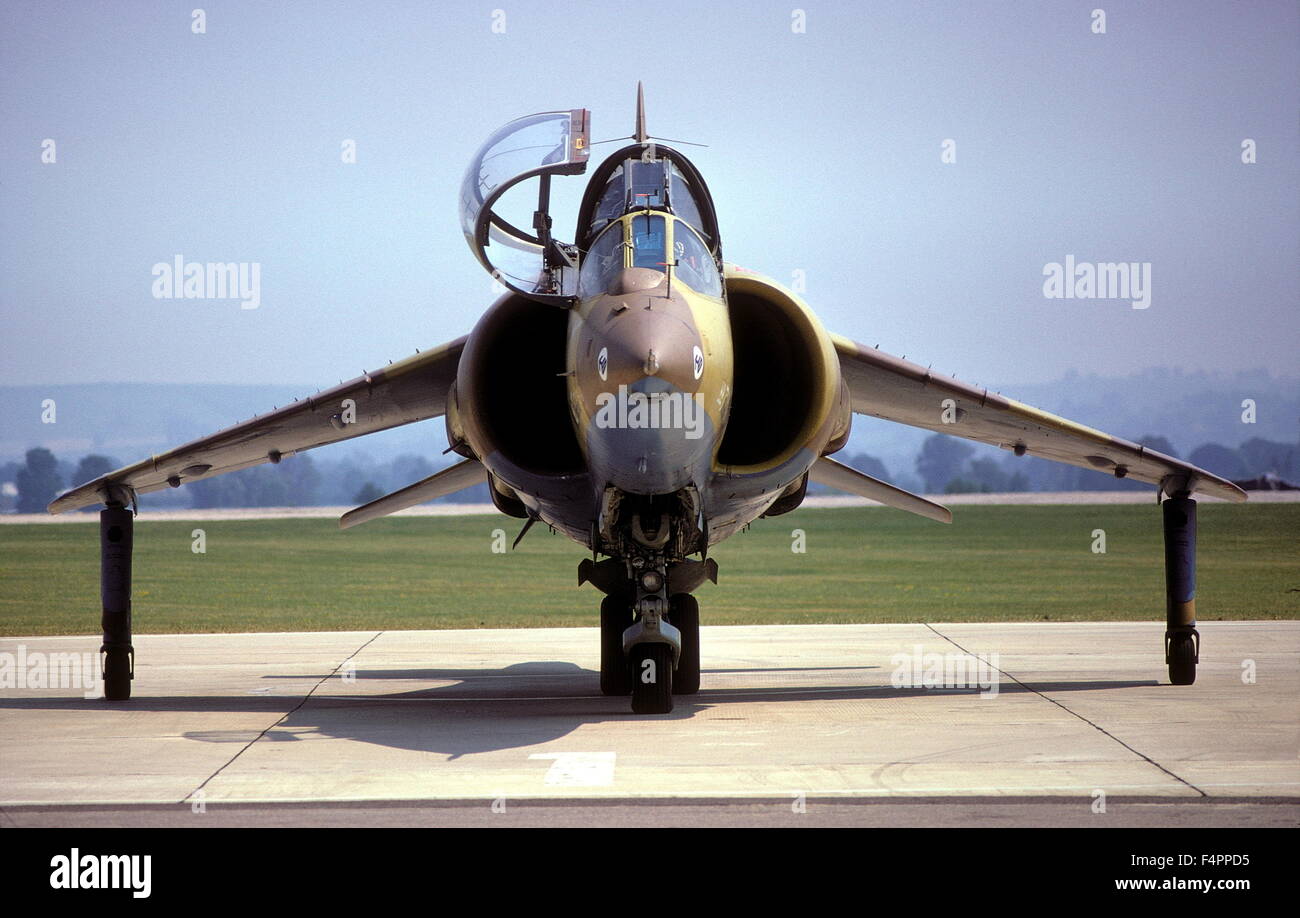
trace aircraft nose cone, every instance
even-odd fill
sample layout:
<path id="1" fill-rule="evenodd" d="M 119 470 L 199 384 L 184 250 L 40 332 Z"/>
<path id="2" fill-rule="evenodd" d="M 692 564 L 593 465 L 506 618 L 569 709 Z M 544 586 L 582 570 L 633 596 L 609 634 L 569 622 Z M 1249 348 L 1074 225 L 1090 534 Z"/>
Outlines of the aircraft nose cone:
<path id="1" fill-rule="evenodd" d="M 641 305 L 629 309 L 626 314 L 615 317 L 604 334 L 595 335 L 593 344 L 597 354 L 596 379 L 588 378 L 588 385 L 603 391 L 617 388 L 620 384 L 631 386 L 645 378 L 654 377 L 683 392 L 694 392 L 699 389 L 703 355 L 700 338 L 693 326 L 674 313 Z"/>

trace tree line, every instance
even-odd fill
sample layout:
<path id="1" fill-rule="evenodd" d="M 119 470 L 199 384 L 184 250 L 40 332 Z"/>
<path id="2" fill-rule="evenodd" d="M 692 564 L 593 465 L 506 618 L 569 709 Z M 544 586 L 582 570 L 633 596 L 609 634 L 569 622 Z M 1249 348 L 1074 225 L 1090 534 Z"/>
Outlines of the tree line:
<path id="1" fill-rule="evenodd" d="M 435 473 L 439 468 L 423 456 L 405 453 L 384 462 L 359 454 L 318 460 L 309 454 L 299 454 L 274 465 L 262 465 L 186 484 L 176 491 L 169 489 L 139 497 L 143 506 L 209 508 L 248 508 L 298 506 L 340 506 L 364 503 Z M 83 484 L 120 467 L 118 460 L 99 454 L 88 454 L 74 464 L 58 460 L 49 449 L 38 448 L 27 451 L 24 462 L 8 462 L 0 467 L 0 512 L 42 513 L 53 498 L 66 489 Z M 457 502 L 487 503 L 490 499 L 485 483 L 451 496 Z"/>
<path id="2" fill-rule="evenodd" d="M 967 493 L 974 492 L 1147 490 L 1150 485 L 1083 468 L 1058 463 L 1032 456 L 1018 457 L 1003 451 L 940 434 L 934 434 L 925 440 L 914 464 L 925 493 Z M 1300 444 L 1253 438 L 1234 448 L 1217 443 L 1205 443 L 1182 457 L 1166 437 L 1148 434 L 1138 439 L 1139 444 L 1174 458 L 1178 458 L 1232 481 L 1240 482 L 1270 474 L 1292 482 L 1300 480 Z"/>
<path id="3" fill-rule="evenodd" d="M 362 504 L 433 474 L 439 468 L 423 456 L 407 453 L 382 462 L 361 454 L 317 460 L 307 453 L 291 457 L 276 465 L 263 465 L 187 484 L 176 497 L 155 500 L 155 495 L 142 495 L 142 501 L 198 508 L 245 508 L 295 506 L 337 506 Z M 1018 457 L 946 435 L 934 434 L 924 441 L 914 463 L 914 473 L 892 474 L 878 458 L 861 452 L 843 461 L 865 473 L 906 488 L 932 494 L 980 492 L 1142 490 L 1150 485 L 1032 457 Z M 0 512 L 39 513 L 63 490 L 88 482 L 120 466 L 115 459 L 96 453 L 84 455 L 75 464 L 59 460 L 47 448 L 33 448 L 26 453 L 24 461 L 0 464 Z M 1202 444 L 1185 457 L 1187 461 L 1230 480 L 1240 482 L 1269 475 L 1300 484 L 1300 444 L 1254 438 L 1235 448 L 1216 443 Z M 491 500 L 485 483 L 441 500 L 446 502 L 485 503 Z M 1153 435 L 1140 438 L 1141 445 L 1181 459 L 1167 439 Z"/>

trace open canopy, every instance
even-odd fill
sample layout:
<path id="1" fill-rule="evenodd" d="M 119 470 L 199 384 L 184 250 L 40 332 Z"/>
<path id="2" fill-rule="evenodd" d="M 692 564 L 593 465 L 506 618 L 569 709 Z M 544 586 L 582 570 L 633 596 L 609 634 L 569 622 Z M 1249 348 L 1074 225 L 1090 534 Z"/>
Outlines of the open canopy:
<path id="1" fill-rule="evenodd" d="M 512 121 L 493 133 L 475 155 L 465 174 L 460 193 L 460 219 L 468 244 L 482 265 L 504 285 L 531 298 L 547 301 L 565 300 L 573 295 L 576 282 L 572 253 L 550 237 L 549 197 L 551 176 L 580 174 L 586 169 L 589 153 L 589 111 L 581 109 L 534 114 Z M 538 179 L 537 205 L 528 227 L 512 223 L 496 211 L 504 193 L 530 179 Z"/>

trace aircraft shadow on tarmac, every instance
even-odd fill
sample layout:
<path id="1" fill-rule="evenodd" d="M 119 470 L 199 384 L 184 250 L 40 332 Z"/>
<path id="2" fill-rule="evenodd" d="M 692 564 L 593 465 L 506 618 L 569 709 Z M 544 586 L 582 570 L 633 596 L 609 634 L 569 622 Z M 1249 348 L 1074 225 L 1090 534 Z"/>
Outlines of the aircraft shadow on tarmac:
<path id="1" fill-rule="evenodd" d="M 568 662 L 536 661 L 495 669 L 356 670 L 354 682 L 345 682 L 336 674 L 313 677 L 324 681 L 306 701 L 301 695 L 250 694 L 218 696 L 135 697 L 123 704 L 79 697 L 0 697 L 0 709 L 24 709 L 196 713 L 228 712 L 282 714 L 283 718 L 267 730 L 216 730 L 185 732 L 184 738 L 209 743 L 294 742 L 326 737 L 455 757 L 537 745 L 559 739 L 586 724 L 631 720 L 688 720 L 703 711 L 733 704 L 896 699 L 913 697 L 981 694 L 978 688 L 897 688 L 884 684 L 806 684 L 793 679 L 788 684 L 707 688 L 709 674 L 771 674 L 873 669 L 878 667 L 772 668 L 704 670 L 706 687 L 693 696 L 676 696 L 674 711 L 664 715 L 632 715 L 627 697 L 600 696 L 597 673 Z M 1148 688 L 1161 684 L 1156 680 L 1092 680 L 1019 683 L 1004 679 L 998 687 L 998 695 Z M 435 683 L 432 687 L 379 695 L 369 688 L 377 679 Z M 263 676 L 267 679 L 305 680 L 313 676 Z"/>

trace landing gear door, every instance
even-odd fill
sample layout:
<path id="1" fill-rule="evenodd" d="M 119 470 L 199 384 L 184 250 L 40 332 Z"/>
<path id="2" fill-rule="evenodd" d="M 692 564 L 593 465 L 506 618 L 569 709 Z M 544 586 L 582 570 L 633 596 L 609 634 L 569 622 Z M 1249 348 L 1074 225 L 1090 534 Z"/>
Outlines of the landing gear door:
<path id="1" fill-rule="evenodd" d="M 587 166 L 590 142 L 588 109 L 538 113 L 511 122 L 499 129 L 483 144 L 468 167 L 461 187 L 460 218 L 467 241 L 479 262 L 506 287 L 538 301 L 568 307 L 576 297 L 577 259 L 575 247 L 552 239 L 549 209 L 551 176 L 583 174 Z M 529 196 L 530 188 L 516 188 L 536 179 L 536 198 Z M 502 200 L 509 190 L 516 189 L 508 202 Z"/>

